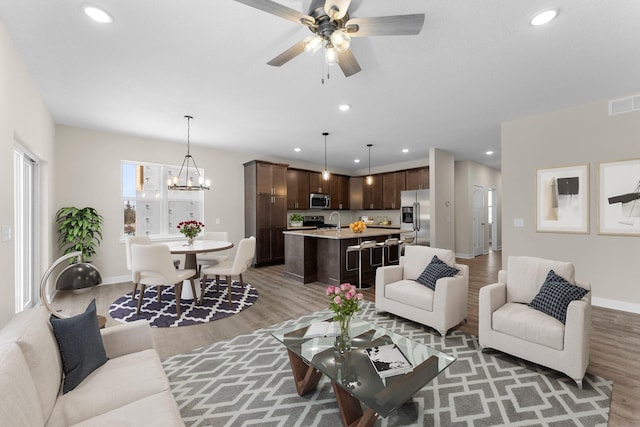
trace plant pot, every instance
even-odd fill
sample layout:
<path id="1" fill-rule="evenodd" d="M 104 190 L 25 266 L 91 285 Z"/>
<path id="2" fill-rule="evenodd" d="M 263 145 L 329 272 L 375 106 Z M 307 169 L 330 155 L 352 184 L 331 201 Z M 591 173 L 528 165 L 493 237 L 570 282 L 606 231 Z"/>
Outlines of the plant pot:
<path id="1" fill-rule="evenodd" d="M 102 283 L 101 275 L 98 269 L 90 263 L 74 263 L 63 269 L 56 279 L 56 290 L 74 290 L 92 287 Z"/>
<path id="2" fill-rule="evenodd" d="M 303 222 L 301 221 L 291 221 L 290 224 L 291 227 L 299 227 L 303 226 Z"/>

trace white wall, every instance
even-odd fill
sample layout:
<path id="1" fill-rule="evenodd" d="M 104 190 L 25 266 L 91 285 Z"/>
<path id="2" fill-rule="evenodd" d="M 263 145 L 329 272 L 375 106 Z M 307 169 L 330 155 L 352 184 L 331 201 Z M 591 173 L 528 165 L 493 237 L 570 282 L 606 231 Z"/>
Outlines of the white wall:
<path id="1" fill-rule="evenodd" d="M 175 143 L 106 132 L 96 131 L 64 126 L 56 126 L 56 160 L 59 166 L 56 178 L 56 210 L 63 206 L 94 207 L 104 217 L 103 240 L 93 261 L 102 274 L 105 282 L 128 280 L 130 276 L 126 268 L 124 246 L 120 239 L 122 235 L 121 173 L 120 164 L 121 160 L 180 165 L 186 153 L 186 141 L 179 141 Z M 243 163 L 253 159 L 252 155 L 222 151 L 191 145 L 191 153 L 212 183 L 211 189 L 204 194 L 205 213 L 204 222 L 206 231 L 227 231 L 231 241 L 237 242 L 244 237 L 244 172 Z M 218 217 L 221 224 L 215 224 Z"/>
<path id="2" fill-rule="evenodd" d="M 55 240 L 50 238 L 53 227 L 53 210 L 51 197 L 55 183 L 54 174 L 55 169 L 52 158 L 54 139 L 54 126 L 53 121 L 28 72 L 7 33 L 4 24 L 0 23 L 0 167 L 6 180 L 0 187 L 0 225 L 14 227 L 13 160 L 14 143 L 18 143 L 37 157 L 40 161 L 40 190 L 39 205 L 43 214 L 38 226 L 43 230 L 39 251 L 41 271 L 44 272 L 52 259 L 52 250 Z M 7 241 L 0 241 L 0 269 L 2 276 L 0 283 L 0 326 L 4 325 L 14 313 L 15 301 L 14 262 L 14 239 Z"/>
<path id="3" fill-rule="evenodd" d="M 431 148 L 429 154 L 430 192 L 430 199 L 431 203 L 430 212 L 431 216 L 430 221 L 430 246 L 445 249 L 455 250 L 455 191 L 454 184 L 455 180 L 454 163 L 454 159 L 453 155 L 445 151 L 439 149 Z"/>
<path id="4" fill-rule="evenodd" d="M 640 237 L 598 235 L 597 226 L 597 206 L 598 200 L 597 173 L 599 163 L 640 157 L 640 111 L 608 117 L 608 99 L 502 124 L 503 242 L 503 266 L 510 255 L 530 255 L 573 262 L 576 267 L 576 278 L 591 282 L 595 304 L 635 311 L 640 311 L 640 261 Z M 536 170 L 540 169 L 589 164 L 589 219 L 589 234 L 536 233 L 535 210 Z M 524 219 L 524 227 L 513 227 L 515 218 Z"/>

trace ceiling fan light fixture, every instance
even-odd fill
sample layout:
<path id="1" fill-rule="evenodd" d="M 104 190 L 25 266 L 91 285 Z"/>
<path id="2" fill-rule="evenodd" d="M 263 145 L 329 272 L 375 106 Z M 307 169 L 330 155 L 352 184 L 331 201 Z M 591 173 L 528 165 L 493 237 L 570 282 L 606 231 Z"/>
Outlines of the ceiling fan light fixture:
<path id="1" fill-rule="evenodd" d="M 328 44 L 325 49 L 325 58 L 327 65 L 331 66 L 335 65 L 339 62 L 338 59 L 338 51 L 330 44 Z"/>
<path id="2" fill-rule="evenodd" d="M 304 50 L 313 54 L 319 50 L 322 46 L 323 42 L 323 38 L 316 34 L 315 35 L 311 35 L 305 38 L 303 41 Z"/>
<path id="3" fill-rule="evenodd" d="M 333 32 L 330 37 L 331 44 L 335 47 L 338 52 L 343 52 L 350 48 L 351 38 L 344 29 L 338 29 Z"/>

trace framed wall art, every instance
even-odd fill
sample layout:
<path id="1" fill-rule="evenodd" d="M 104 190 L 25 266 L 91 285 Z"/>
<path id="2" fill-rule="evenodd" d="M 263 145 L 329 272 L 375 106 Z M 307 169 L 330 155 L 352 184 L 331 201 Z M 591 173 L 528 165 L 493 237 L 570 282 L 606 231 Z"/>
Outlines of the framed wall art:
<path id="1" fill-rule="evenodd" d="M 541 232 L 572 233 L 589 233 L 589 169 L 588 164 L 568 167 L 562 167 L 547 169 L 538 169 L 537 174 L 536 209 L 536 231 Z"/>
<path id="2" fill-rule="evenodd" d="M 598 234 L 640 236 L 640 159 L 629 160 L 604 163 L 599 163 L 598 178 L 599 197 L 598 204 Z"/>

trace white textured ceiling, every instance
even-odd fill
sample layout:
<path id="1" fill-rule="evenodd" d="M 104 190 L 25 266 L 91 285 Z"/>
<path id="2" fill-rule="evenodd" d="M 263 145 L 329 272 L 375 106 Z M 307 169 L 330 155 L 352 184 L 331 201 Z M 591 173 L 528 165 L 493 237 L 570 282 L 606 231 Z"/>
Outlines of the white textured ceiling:
<path id="1" fill-rule="evenodd" d="M 363 71 L 346 79 L 337 67 L 331 68 L 330 79 L 321 84 L 322 57 L 303 54 L 278 69 L 265 63 L 310 33 L 307 28 L 230 0 L 96 0 L 116 18 L 112 25 L 93 24 L 82 12 L 82 0 L 1 0 L 0 15 L 57 123 L 81 127 L 186 142 L 186 114 L 192 114 L 191 138 L 192 144 L 323 164 L 323 131 L 331 132 L 327 140 L 328 163 L 346 170 L 362 169 L 367 164 L 367 144 L 372 142 L 372 167 L 427 157 L 430 146 L 453 152 L 457 160 L 473 160 L 500 169 L 500 122 L 640 91 L 640 0 L 427 0 L 352 0 L 351 17 L 368 17 L 425 12 L 426 20 L 420 36 L 353 38 L 352 50 Z M 533 27 L 527 21 L 536 11 L 551 7 L 560 8 L 559 16 L 547 26 Z M 310 0 L 276 0 L 283 5 L 306 12 Z M 342 102 L 354 106 L 345 114 L 336 108 Z M 359 166 L 352 162 L 356 156 L 364 160 Z M 485 156 L 485 150 L 495 150 L 494 157 Z"/>

